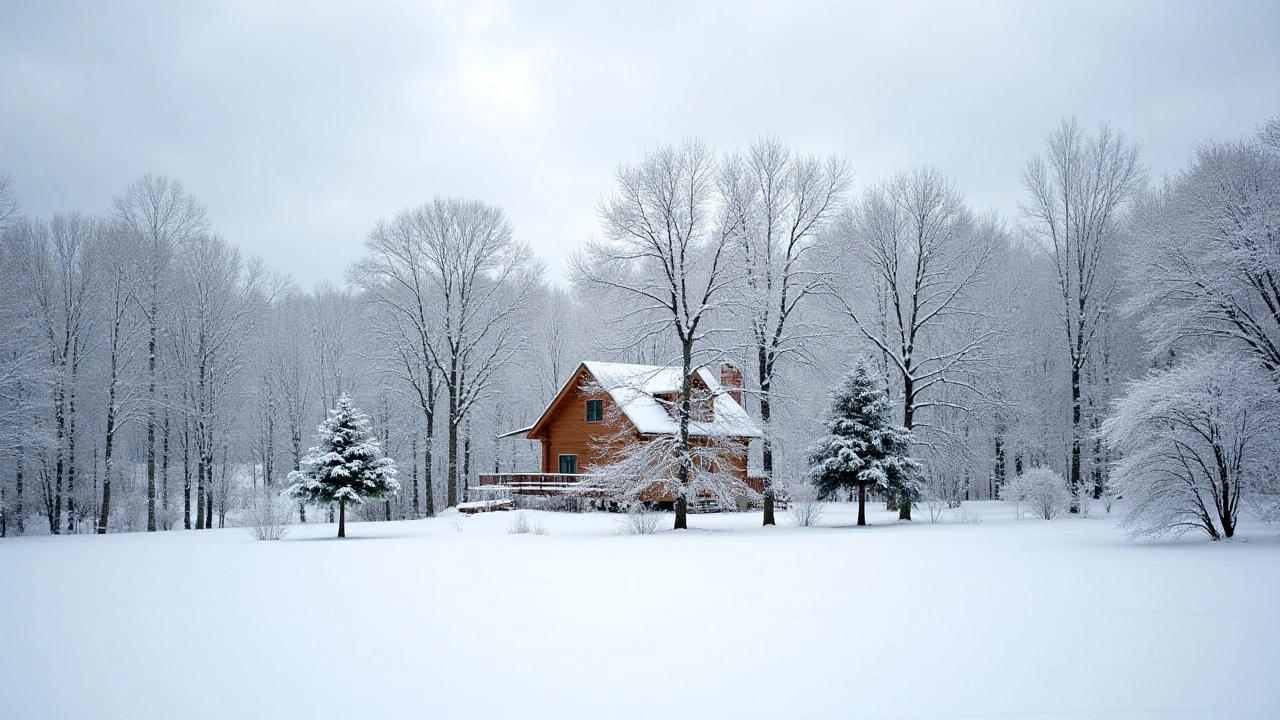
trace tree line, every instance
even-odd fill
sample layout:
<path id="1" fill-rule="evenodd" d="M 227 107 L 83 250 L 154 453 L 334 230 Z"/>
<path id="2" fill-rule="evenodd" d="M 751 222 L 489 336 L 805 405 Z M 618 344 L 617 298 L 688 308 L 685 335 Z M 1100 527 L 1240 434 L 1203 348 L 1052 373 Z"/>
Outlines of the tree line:
<path id="1" fill-rule="evenodd" d="M 1280 383 L 1280 118 L 1241 140 L 1203 142 L 1181 172 L 1152 183 L 1137 144 L 1106 126 L 1091 129 L 1067 118 L 1023 169 L 1019 213 L 1011 218 L 972 209 L 955 177 L 921 166 L 861 187 L 848 158 L 802 153 L 771 136 L 726 153 L 696 141 L 662 146 L 620 166 L 599 204 L 600 236 L 581 245 L 568 266 L 568 287 L 547 280 L 542 263 L 497 206 L 471 199 L 435 198 L 374 223 L 342 284 L 302 289 L 218 235 L 205 208 L 177 179 L 147 174 L 121 191 L 103 216 L 66 211 L 44 219 L 23 214 L 17 184 L 0 174 L 0 534 L 199 529 L 235 523 L 255 492 L 279 492 L 302 463 L 316 426 L 344 394 L 371 412 L 371 428 L 399 468 L 400 493 L 355 511 L 362 519 L 422 518 L 459 503 L 477 472 L 527 470 L 538 462 L 528 443 L 497 436 L 530 424 L 583 358 L 681 366 L 733 362 L 745 370 L 748 407 L 766 431 L 750 462 L 766 479 L 764 523 L 772 523 L 777 489 L 802 480 L 828 397 L 856 356 L 865 357 L 886 380 L 895 421 L 907 430 L 923 490 L 889 497 L 905 519 L 922 498 L 949 502 L 997 497 L 1005 483 L 1033 468 L 1050 467 L 1066 479 L 1073 508 L 1126 488 L 1150 510 L 1230 536 L 1224 522 L 1244 498 L 1273 498 L 1276 436 L 1272 399 Z M 1216 490 L 1139 493 L 1158 476 Z M 690 387 L 674 410 L 686 435 Z M 1200 513 L 1175 510 L 1198 496 Z"/>

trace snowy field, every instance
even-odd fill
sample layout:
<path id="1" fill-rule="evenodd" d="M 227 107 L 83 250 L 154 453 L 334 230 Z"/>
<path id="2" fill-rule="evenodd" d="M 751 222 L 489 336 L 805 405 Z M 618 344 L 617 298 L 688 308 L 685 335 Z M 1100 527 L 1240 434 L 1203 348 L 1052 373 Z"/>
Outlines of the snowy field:
<path id="1" fill-rule="evenodd" d="M 618 534 L 617 515 L 528 513 L 547 535 L 508 535 L 512 514 L 450 515 L 423 521 L 348 524 L 349 539 L 336 541 L 334 525 L 295 527 L 283 542 L 254 542 L 244 529 L 89 537 L 29 537 L 0 541 L 0 714 L 2 718 L 1008 718 L 1280 718 L 1280 538 L 1276 529 L 1247 525 L 1235 542 L 1129 543 L 1109 519 L 1015 520 L 1001 503 L 972 503 L 980 524 L 898 524 L 884 511 L 871 512 L 872 528 L 853 528 L 854 507 L 833 506 L 819 528 L 759 528 L 759 513 L 691 517 L 692 531 L 644 536 Z"/>

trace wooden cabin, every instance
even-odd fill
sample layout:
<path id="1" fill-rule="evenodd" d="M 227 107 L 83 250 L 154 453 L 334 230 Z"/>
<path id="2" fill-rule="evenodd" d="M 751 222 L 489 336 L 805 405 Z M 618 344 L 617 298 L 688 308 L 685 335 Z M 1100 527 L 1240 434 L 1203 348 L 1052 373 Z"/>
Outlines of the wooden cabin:
<path id="1" fill-rule="evenodd" d="M 524 437 L 541 443 L 541 465 L 539 473 L 523 473 L 480 475 L 480 485 L 502 485 L 527 494 L 555 494 L 570 488 L 593 471 L 612 463 L 609 447 L 620 437 L 642 442 L 651 437 L 678 433 L 678 422 L 673 409 L 683 381 L 681 368 L 588 361 L 580 365 L 532 426 L 506 435 Z M 700 367 L 690 375 L 695 399 L 690 425 L 691 443 L 716 442 L 735 448 L 720 454 L 729 467 L 721 467 L 758 491 L 762 490 L 761 479 L 750 477 L 748 467 L 749 441 L 761 437 L 760 428 L 743 407 L 742 372 L 730 363 L 714 368 Z M 656 502 L 669 502 L 671 498 L 653 497 Z"/>

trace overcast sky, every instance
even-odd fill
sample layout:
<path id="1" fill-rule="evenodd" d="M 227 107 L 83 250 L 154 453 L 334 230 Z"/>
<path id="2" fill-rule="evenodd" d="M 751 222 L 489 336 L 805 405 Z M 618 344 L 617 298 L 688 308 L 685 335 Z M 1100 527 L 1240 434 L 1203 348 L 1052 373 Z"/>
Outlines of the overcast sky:
<path id="1" fill-rule="evenodd" d="M 1155 176 L 1178 170 L 1201 139 L 1239 137 L 1280 110 L 1280 2 L 922 3 L 793 2 L 659 3 L 548 2 L 350 3 L 51 2 L 0 0 L 0 170 L 11 174 L 26 212 L 44 217 L 58 210 L 105 211 L 118 190 L 145 172 L 174 176 L 207 205 L 218 233 L 308 286 L 325 279 L 340 282 L 374 221 L 438 195 L 469 196 L 500 205 L 557 277 L 571 248 L 597 231 L 596 204 L 620 161 L 635 161 L 656 145 L 696 136 L 724 151 L 768 132 L 803 150 L 847 154 L 857 170 L 857 189 L 914 165 L 929 163 L 956 177 L 974 207 L 1016 213 L 1020 170 L 1063 116 L 1074 114 L 1089 126 L 1105 121 L 1140 142 Z"/>

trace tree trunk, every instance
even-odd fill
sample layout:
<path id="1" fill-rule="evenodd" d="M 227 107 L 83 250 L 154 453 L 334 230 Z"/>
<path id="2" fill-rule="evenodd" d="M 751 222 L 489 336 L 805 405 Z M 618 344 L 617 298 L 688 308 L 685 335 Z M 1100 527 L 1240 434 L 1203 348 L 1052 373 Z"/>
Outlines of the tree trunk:
<path id="1" fill-rule="evenodd" d="M 457 372 L 455 368 L 450 374 L 448 392 L 448 465 L 446 507 L 454 507 L 458 504 L 457 491 L 458 465 L 458 444 L 459 438 L 458 427 L 460 420 L 457 415 L 458 406 Z"/>
<path id="2" fill-rule="evenodd" d="M 190 422 L 184 419 L 184 425 L 182 437 L 183 455 L 183 486 L 184 508 L 184 529 L 192 530 L 191 515 L 191 487 L 190 440 Z"/>
<path id="3" fill-rule="evenodd" d="M 300 413 L 293 413 L 293 418 L 290 423 L 291 443 L 291 447 L 293 462 L 292 471 L 300 471 L 300 465 L 302 454 L 302 442 Z M 307 520 L 305 503 L 299 502 L 298 506 L 300 523 L 306 524 Z"/>
<path id="4" fill-rule="evenodd" d="M 429 371 L 428 382 L 428 401 L 433 411 L 426 414 L 426 430 L 424 454 L 424 479 L 425 513 L 427 517 L 435 517 L 435 504 L 433 466 L 433 452 L 435 428 L 435 415 L 434 411 L 435 391 L 433 379 L 433 371 Z"/>
<path id="5" fill-rule="evenodd" d="M 1003 436 L 1003 429 L 997 433 L 995 440 L 995 459 L 992 484 L 989 490 L 990 495 L 990 499 L 997 499 L 1000 489 L 1004 486 L 1006 479 L 1006 451 Z"/>
<path id="6" fill-rule="evenodd" d="M 170 457 L 170 414 L 168 408 L 168 397 L 166 391 L 165 402 L 166 406 L 163 423 L 161 466 L 161 506 L 165 513 L 166 529 L 171 529 L 172 519 L 168 514 L 170 498 L 168 484 Z"/>
<path id="7" fill-rule="evenodd" d="M 866 492 L 866 483 L 858 483 L 858 509 L 857 526 L 866 526 L 865 514 Z"/>
<path id="8" fill-rule="evenodd" d="M 336 535 L 340 538 L 346 538 L 345 529 L 345 515 L 346 517 L 345 508 L 345 498 L 340 499 L 339 520 L 338 534 Z"/>
<path id="9" fill-rule="evenodd" d="M 687 336 L 682 341 L 682 383 L 679 401 L 679 444 L 676 452 L 680 453 L 678 468 L 679 493 L 676 499 L 676 509 L 674 529 L 687 529 L 688 492 L 690 471 L 689 434 L 689 423 L 691 411 L 691 395 L 692 389 L 690 375 L 692 371 L 692 338 Z"/>
<path id="10" fill-rule="evenodd" d="M 909 372 L 903 374 L 904 396 L 904 414 L 903 427 L 909 431 L 913 431 L 914 419 L 914 396 L 916 392 L 914 384 L 914 379 Z M 907 493 L 902 493 L 897 499 L 897 506 L 900 521 L 911 521 L 912 499 Z"/>
<path id="11" fill-rule="evenodd" d="M 771 441 L 771 400 L 770 396 L 771 380 L 768 375 L 768 366 L 766 349 L 758 346 L 758 372 L 760 391 L 760 414 L 762 425 L 765 431 L 762 441 L 763 501 L 763 526 L 776 525 L 775 512 L 775 501 L 776 493 L 773 481 L 773 451 Z"/>
<path id="12" fill-rule="evenodd" d="M 104 446 L 104 475 L 102 489 L 102 504 L 97 529 L 97 534 L 107 534 L 111 500 L 111 486 L 113 466 L 113 453 L 115 426 L 114 383 L 111 391 L 106 426 L 106 434 Z"/>
<path id="13" fill-rule="evenodd" d="M 1076 513 L 1080 511 L 1079 495 L 1081 484 L 1081 451 L 1080 428 L 1082 414 L 1081 401 L 1081 373 L 1077 362 L 1073 357 L 1071 374 L 1072 396 L 1071 452 L 1069 466 L 1070 513 Z"/>
<path id="14" fill-rule="evenodd" d="M 25 523 L 24 516 L 25 510 L 23 502 L 24 478 L 25 450 L 24 446 L 19 446 L 16 455 L 16 468 L 15 477 L 16 481 L 15 494 L 16 494 L 15 505 L 17 531 L 20 536 L 25 533 Z"/>
<path id="15" fill-rule="evenodd" d="M 212 529 L 213 523 L 214 497 L 213 466 L 213 460 L 211 453 L 206 468 L 206 486 L 207 499 L 205 503 L 205 529 Z"/>
<path id="16" fill-rule="evenodd" d="M 63 477 L 65 470 L 65 364 L 59 380 L 59 386 L 56 397 L 55 414 L 56 436 L 56 448 L 57 456 L 55 469 L 53 502 L 49 508 L 50 533 L 55 535 L 61 534 Z"/>
<path id="17" fill-rule="evenodd" d="M 205 505 L 206 494 L 205 483 L 205 462 L 204 453 L 202 448 L 197 448 L 198 457 L 196 471 L 196 519 L 195 530 L 204 529 Z"/>
<path id="18" fill-rule="evenodd" d="M 156 470 L 156 402 L 157 344 L 158 322 L 157 317 L 159 288 L 158 281 L 153 279 L 151 289 L 148 373 L 147 460 L 147 532 L 156 531 L 156 508 L 155 504 L 156 488 L 155 478 Z"/>
<path id="19" fill-rule="evenodd" d="M 68 431 L 67 435 L 68 453 L 66 491 L 67 527 L 68 533 L 75 533 L 77 529 L 77 523 L 75 497 L 76 463 L 76 424 L 75 393 L 78 362 L 78 350 L 73 345 L 71 368 L 71 385 L 68 395 Z"/>
<path id="20" fill-rule="evenodd" d="M 459 501 L 467 501 L 466 488 L 468 487 L 471 470 L 471 434 L 470 421 L 469 419 L 462 439 L 463 447 L 463 457 L 462 474 L 460 479 L 459 490 Z"/>
<path id="21" fill-rule="evenodd" d="M 414 517 L 417 518 L 421 517 L 421 513 L 418 466 L 418 446 L 416 433 L 411 434 L 411 453 L 413 493 L 413 499 L 412 504 Z"/>

